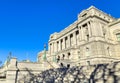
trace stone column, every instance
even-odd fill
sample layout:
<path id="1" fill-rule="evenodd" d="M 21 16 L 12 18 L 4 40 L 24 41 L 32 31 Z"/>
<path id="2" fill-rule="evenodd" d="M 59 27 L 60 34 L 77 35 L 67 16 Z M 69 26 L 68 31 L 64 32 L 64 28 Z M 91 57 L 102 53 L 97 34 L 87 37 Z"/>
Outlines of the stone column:
<path id="1" fill-rule="evenodd" d="M 88 21 L 87 25 L 88 29 L 89 37 L 91 37 L 91 27 Z"/>
<path id="2" fill-rule="evenodd" d="M 90 24 L 91 22 L 91 26 L 92 28 L 91 27 L 92 36 L 97 36 L 96 27 L 97 26 L 94 20 L 91 20 Z"/>
<path id="3" fill-rule="evenodd" d="M 59 49 L 59 42 L 57 40 L 56 44 L 57 42 L 57 47 L 56 48 L 58 53 Z"/>
<path id="4" fill-rule="evenodd" d="M 51 55 L 53 52 L 53 42 L 50 43 Z"/>
<path id="5" fill-rule="evenodd" d="M 53 52 L 53 43 L 51 43 L 51 55 Z"/>
<path id="6" fill-rule="evenodd" d="M 70 37 L 70 46 L 73 46 L 74 44 L 73 34 L 71 34 Z"/>
<path id="7" fill-rule="evenodd" d="M 62 45 L 64 50 L 65 48 L 65 38 L 63 38 L 63 44 Z"/>
<path id="8" fill-rule="evenodd" d="M 81 30 L 82 40 L 85 40 L 84 30 L 82 26 L 81 25 Z"/>
<path id="9" fill-rule="evenodd" d="M 76 30 L 73 34 L 73 40 L 74 44 L 72 45 L 76 45 L 77 43 L 76 32 Z"/>
<path id="10" fill-rule="evenodd" d="M 59 40 L 59 51 L 61 51 L 61 40 Z"/>
<path id="11" fill-rule="evenodd" d="M 89 21 L 90 33 L 90 38 L 92 35 L 92 30 L 91 21 Z"/>
<path id="12" fill-rule="evenodd" d="M 67 47 L 67 43 L 68 37 L 66 40 L 66 36 L 65 39 L 65 50 Z"/>
<path id="13" fill-rule="evenodd" d="M 63 50 L 63 39 L 60 40 L 61 44 L 61 50 Z"/>
<path id="14" fill-rule="evenodd" d="M 52 43 L 49 44 L 50 54 L 52 53 Z"/>
<path id="15" fill-rule="evenodd" d="M 55 40 L 54 45 L 54 53 L 58 52 L 57 51 L 57 42 Z"/>
<path id="16" fill-rule="evenodd" d="M 71 47 L 71 43 L 70 45 L 71 42 L 70 39 L 70 35 L 68 35 L 68 47 Z"/>
<path id="17" fill-rule="evenodd" d="M 52 48 L 53 49 L 52 53 L 54 53 L 54 42 L 51 44 L 53 45 Z"/>
<path id="18" fill-rule="evenodd" d="M 82 40 L 82 36 L 81 27 L 79 27 L 79 34 L 80 42 Z"/>
<path id="19" fill-rule="evenodd" d="M 49 46 L 51 46 L 49 42 L 48 47 L 49 45 L 48 49 L 51 55 L 51 47 Z"/>

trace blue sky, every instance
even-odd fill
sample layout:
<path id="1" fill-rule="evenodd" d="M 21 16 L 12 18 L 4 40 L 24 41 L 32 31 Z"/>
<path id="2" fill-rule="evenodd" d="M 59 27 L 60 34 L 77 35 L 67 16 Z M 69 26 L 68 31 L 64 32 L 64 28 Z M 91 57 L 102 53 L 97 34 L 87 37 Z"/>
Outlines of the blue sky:
<path id="1" fill-rule="evenodd" d="M 99 9 L 109 14 L 110 14 L 116 18 L 119 18 L 120 16 L 120 9 L 119 4 L 120 6 L 120 0 L 75 0 L 0 0 L 0 59 L 3 63 L 5 61 L 7 56 L 8 56 L 9 52 L 12 52 L 12 56 L 17 57 L 20 61 L 28 58 L 32 61 L 36 61 L 37 53 L 42 50 L 43 50 L 44 43 L 48 43 L 49 37 L 49 35 L 55 32 L 59 32 L 60 31 L 76 20 L 77 20 L 77 16 L 82 10 L 87 8 L 92 5 L 93 5 Z"/>

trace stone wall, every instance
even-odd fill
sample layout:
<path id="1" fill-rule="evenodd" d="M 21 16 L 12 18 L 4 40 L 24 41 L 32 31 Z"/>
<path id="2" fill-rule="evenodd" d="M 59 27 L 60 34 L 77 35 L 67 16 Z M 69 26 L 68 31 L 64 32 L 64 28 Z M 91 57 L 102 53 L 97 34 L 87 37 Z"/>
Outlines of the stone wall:
<path id="1" fill-rule="evenodd" d="M 21 78 L 25 78 L 23 77 L 27 75 L 31 72 L 33 74 L 37 74 L 44 70 L 43 65 L 42 63 L 34 62 L 28 62 L 24 61 L 20 62 L 16 60 L 18 59 L 15 58 L 12 58 L 9 63 L 8 63 L 2 67 L 0 69 L 0 83 L 18 83 L 18 82 Z"/>
<path id="2" fill-rule="evenodd" d="M 87 66 L 76 66 L 69 68 L 64 67 L 64 68 L 51 69 L 44 71 L 39 74 L 36 75 L 32 74 L 31 74 L 25 77 L 27 78 L 23 80 L 25 81 L 23 82 L 28 83 L 120 83 L 120 62 L 112 62 L 114 63 L 104 64 L 89 65 Z M 20 82 L 18 83 L 23 83 L 21 82 Z"/>

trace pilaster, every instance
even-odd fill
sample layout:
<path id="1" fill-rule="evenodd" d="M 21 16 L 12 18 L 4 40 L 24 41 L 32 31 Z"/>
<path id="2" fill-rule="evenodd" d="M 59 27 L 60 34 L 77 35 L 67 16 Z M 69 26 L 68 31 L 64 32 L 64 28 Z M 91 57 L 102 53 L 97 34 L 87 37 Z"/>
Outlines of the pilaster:
<path id="1" fill-rule="evenodd" d="M 63 38 L 63 43 L 62 46 L 64 50 L 65 48 L 65 38 Z"/>
<path id="2" fill-rule="evenodd" d="M 89 22 L 87 23 L 88 29 L 89 37 L 91 37 L 91 27 Z"/>
<path id="3" fill-rule="evenodd" d="M 61 41 L 59 39 L 59 52 L 61 49 Z"/>
<path id="4" fill-rule="evenodd" d="M 72 46 L 71 45 L 70 43 L 71 43 L 70 39 L 70 35 L 68 35 L 68 47 Z"/>
<path id="5" fill-rule="evenodd" d="M 74 45 L 73 43 L 74 46 L 77 44 L 76 33 L 75 31 L 73 34 L 73 41 Z"/>

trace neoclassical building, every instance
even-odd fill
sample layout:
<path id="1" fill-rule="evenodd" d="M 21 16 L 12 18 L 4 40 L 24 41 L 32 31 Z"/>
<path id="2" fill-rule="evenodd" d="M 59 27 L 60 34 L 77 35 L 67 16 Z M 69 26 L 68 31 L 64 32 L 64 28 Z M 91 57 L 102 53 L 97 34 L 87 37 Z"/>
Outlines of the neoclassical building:
<path id="1" fill-rule="evenodd" d="M 108 14 L 98 9 L 93 6 L 92 6 L 87 9 L 82 11 L 78 16 L 77 20 L 71 24 L 63 30 L 58 33 L 59 32 L 56 32 L 50 35 L 50 37 L 48 45 L 49 48 L 47 52 L 47 57 L 48 61 L 53 61 L 54 59 L 58 60 L 57 62 L 70 64 L 71 65 L 83 65 L 90 64 L 105 63 L 112 62 L 118 60 L 120 60 L 120 19 L 117 19 Z M 42 61 L 39 55 L 43 54 L 40 52 L 38 55 L 38 60 L 41 61 Z"/>
<path id="2" fill-rule="evenodd" d="M 31 75 L 35 76 L 39 74 L 40 72 L 50 68 L 56 68 L 60 66 L 58 65 L 68 66 L 68 65 L 72 66 L 81 65 L 91 65 L 98 64 L 111 63 L 115 61 L 120 61 L 120 19 L 113 18 L 113 17 L 96 8 L 93 6 L 92 6 L 87 9 L 82 11 L 78 16 L 77 20 L 73 23 L 67 27 L 63 30 L 58 33 L 56 32 L 50 35 L 50 38 L 48 44 L 48 51 L 46 51 L 46 48 L 42 51 L 38 53 L 38 61 L 36 62 L 32 62 L 28 60 L 26 61 L 18 61 L 17 58 L 12 58 L 8 61 L 1 67 L 0 68 L 0 83 L 25 83 L 25 79 L 30 79 L 28 78 L 32 76 Z M 90 72 L 92 71 L 90 70 L 89 70 Z"/>

